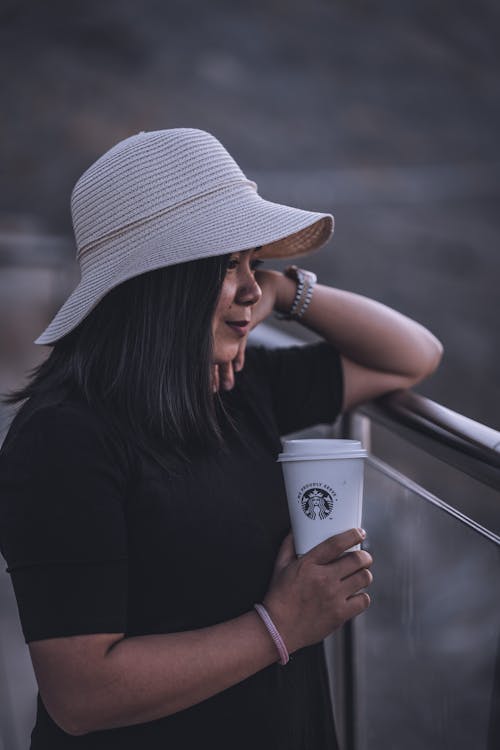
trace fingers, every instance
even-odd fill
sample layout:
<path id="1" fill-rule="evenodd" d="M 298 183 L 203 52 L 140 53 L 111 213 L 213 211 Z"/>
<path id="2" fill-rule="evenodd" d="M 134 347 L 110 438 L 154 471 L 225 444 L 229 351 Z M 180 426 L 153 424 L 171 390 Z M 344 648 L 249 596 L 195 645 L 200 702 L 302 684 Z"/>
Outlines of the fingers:
<path id="1" fill-rule="evenodd" d="M 335 561 L 336 572 L 340 579 L 341 580 L 350 576 L 359 570 L 368 567 L 372 564 L 373 560 L 370 554 L 364 550 L 357 550 L 355 551 L 349 552 Z"/>
<path id="2" fill-rule="evenodd" d="M 220 387 L 221 387 L 225 390 L 231 390 L 234 386 L 234 378 L 233 365 L 231 361 L 227 363 L 219 364 Z"/>
<path id="3" fill-rule="evenodd" d="M 246 341 L 246 337 L 240 345 L 237 356 L 233 361 L 233 367 L 235 372 L 238 372 L 242 370 L 244 365 L 245 359 Z"/>
<path id="4" fill-rule="evenodd" d="M 214 365 L 213 389 L 214 393 L 221 389 L 225 390 L 230 390 L 234 387 L 235 381 L 233 367 L 233 363 L 224 363 L 220 364 Z"/>
<path id="5" fill-rule="evenodd" d="M 369 586 L 373 580 L 373 574 L 367 569 L 363 569 L 348 577 L 342 581 L 344 593 L 347 599 L 358 593 L 363 589 Z"/>
<path id="6" fill-rule="evenodd" d="M 346 621 L 358 615 L 367 610 L 371 602 L 370 596 L 365 591 L 354 595 L 347 599 L 346 604 Z"/>
<path id="7" fill-rule="evenodd" d="M 219 368 L 218 364 L 213 366 L 212 375 L 212 390 L 214 393 L 218 392 L 220 384 Z"/>
<path id="8" fill-rule="evenodd" d="M 329 538 L 319 544 L 304 555 L 304 557 L 317 564 L 327 564 L 334 561 L 350 548 L 362 542 L 366 535 L 362 529 L 351 529 L 347 531 Z"/>
<path id="9" fill-rule="evenodd" d="M 244 366 L 245 357 L 246 339 L 240 344 L 237 355 L 233 361 L 214 365 L 213 390 L 215 393 L 221 388 L 224 390 L 231 390 L 235 384 L 235 372 L 239 372 Z"/>
<path id="10" fill-rule="evenodd" d="M 283 541 L 277 555 L 268 591 L 264 599 L 264 604 L 269 610 L 290 651 L 318 642 L 350 619 L 360 614 L 370 606 L 370 598 L 364 589 L 372 583 L 373 577 L 368 568 L 372 563 L 372 557 L 364 550 L 348 550 L 362 541 L 366 535 L 361 529 L 351 529 L 326 540 L 301 557 L 296 558 L 292 534 L 288 534 Z"/>

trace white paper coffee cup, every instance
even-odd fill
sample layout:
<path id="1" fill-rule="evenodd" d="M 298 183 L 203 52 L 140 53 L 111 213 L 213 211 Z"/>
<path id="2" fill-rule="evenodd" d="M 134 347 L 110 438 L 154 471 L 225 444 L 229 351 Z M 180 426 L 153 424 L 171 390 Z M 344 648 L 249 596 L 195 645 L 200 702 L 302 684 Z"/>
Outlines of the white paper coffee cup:
<path id="1" fill-rule="evenodd" d="M 360 527 L 362 522 L 362 507 L 364 460 L 367 454 L 359 441 L 334 439 L 284 440 L 283 450 L 278 459 L 282 466 L 296 553 L 302 555 L 327 538 L 352 528 Z"/>

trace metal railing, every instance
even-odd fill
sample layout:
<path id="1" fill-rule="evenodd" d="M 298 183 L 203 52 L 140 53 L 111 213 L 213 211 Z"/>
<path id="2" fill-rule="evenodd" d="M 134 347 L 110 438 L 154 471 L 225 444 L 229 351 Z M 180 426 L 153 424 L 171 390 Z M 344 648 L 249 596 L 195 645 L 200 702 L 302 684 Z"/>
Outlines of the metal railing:
<path id="1" fill-rule="evenodd" d="M 500 432 L 470 419 L 412 391 L 401 391 L 384 397 L 360 409 L 359 413 L 366 416 L 370 421 L 379 423 L 397 433 L 407 440 L 463 472 L 500 491 Z"/>
<path id="2" fill-rule="evenodd" d="M 339 436 L 360 439 L 370 451 L 366 472 L 364 524 L 368 531 L 369 550 L 373 548 L 375 577 L 373 603 L 366 616 L 351 622 L 325 642 L 333 689 L 333 700 L 342 750 L 378 750 L 383 747 L 435 750 L 443 748 L 489 750 L 500 747 L 500 607 L 491 589 L 498 591 L 500 568 L 500 537 L 496 532 L 500 519 L 500 433 L 410 391 L 395 393 L 366 405 L 344 417 L 336 432 Z M 489 521 L 486 525 L 474 521 L 474 497 L 470 497 L 469 516 L 449 501 L 443 500 L 374 455 L 373 430 L 381 427 L 405 442 L 404 452 L 411 454 L 414 447 L 432 457 L 434 473 L 446 462 L 455 472 L 455 480 L 449 482 L 449 497 L 465 480 L 466 475 L 474 478 L 476 485 L 496 490 L 488 495 Z M 384 573 L 377 588 L 377 565 Z M 450 586 L 454 591 L 454 600 L 446 600 Z M 443 709 L 433 711 L 441 702 Z M 404 675 L 398 667 L 405 665 Z"/>

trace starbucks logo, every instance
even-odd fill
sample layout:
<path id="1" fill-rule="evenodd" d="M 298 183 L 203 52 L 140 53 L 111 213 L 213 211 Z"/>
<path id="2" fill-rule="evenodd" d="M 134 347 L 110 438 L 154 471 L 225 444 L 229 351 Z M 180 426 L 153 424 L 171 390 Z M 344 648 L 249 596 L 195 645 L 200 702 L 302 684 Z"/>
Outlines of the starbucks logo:
<path id="1" fill-rule="evenodd" d="M 334 503 L 332 496 L 327 490 L 319 487 L 312 487 L 304 492 L 300 498 L 301 507 L 306 516 L 312 520 L 320 519 L 323 520 L 329 516 L 332 511 Z"/>

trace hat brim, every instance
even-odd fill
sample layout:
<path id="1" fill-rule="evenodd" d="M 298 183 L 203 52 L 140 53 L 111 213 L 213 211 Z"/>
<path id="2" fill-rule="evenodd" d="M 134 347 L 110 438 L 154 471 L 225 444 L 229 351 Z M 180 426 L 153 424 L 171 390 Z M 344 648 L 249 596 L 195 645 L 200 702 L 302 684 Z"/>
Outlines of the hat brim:
<path id="1" fill-rule="evenodd" d="M 334 222 L 332 214 L 310 212 L 264 200 L 249 184 L 244 183 L 197 198 L 138 226 L 128 228 L 80 256 L 82 279 L 44 331 L 34 343 L 51 345 L 75 329 L 107 293 L 124 281 L 149 271 L 183 262 L 235 252 L 261 246 L 259 258 L 288 258 L 304 255 L 324 245 L 333 233 Z"/>

